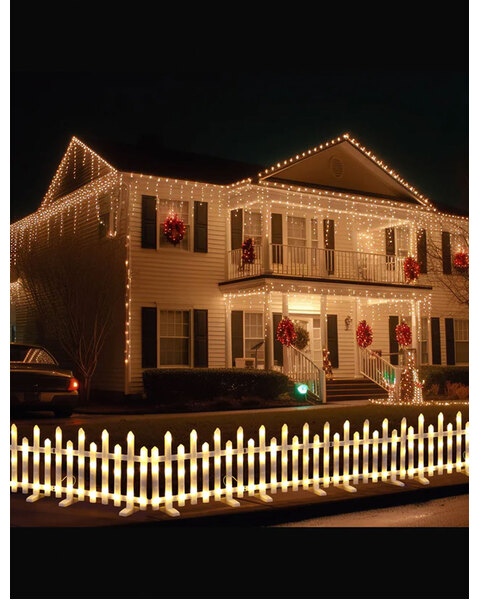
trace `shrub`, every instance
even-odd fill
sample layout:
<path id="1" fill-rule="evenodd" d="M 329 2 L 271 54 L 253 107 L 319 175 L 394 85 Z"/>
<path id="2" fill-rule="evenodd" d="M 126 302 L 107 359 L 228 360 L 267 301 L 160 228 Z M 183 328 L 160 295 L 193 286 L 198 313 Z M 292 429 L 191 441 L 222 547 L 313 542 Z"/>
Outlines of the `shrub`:
<path id="1" fill-rule="evenodd" d="M 419 375 L 421 380 L 425 380 L 425 389 L 429 389 L 434 384 L 439 385 L 439 393 L 443 394 L 447 393 L 446 386 L 446 382 L 460 383 L 468 387 L 469 379 L 469 371 L 468 367 L 442 366 L 419 366 Z"/>
<path id="2" fill-rule="evenodd" d="M 434 397 L 439 395 L 439 391 L 440 387 L 439 384 L 431 384 L 426 390 L 426 396 L 429 397 Z"/>
<path id="3" fill-rule="evenodd" d="M 465 386 L 460 384 L 456 391 L 457 397 L 458 399 L 465 400 L 469 399 L 469 386 Z"/>
<path id="4" fill-rule="evenodd" d="M 165 404 L 183 403 L 189 400 L 212 400 L 223 397 L 239 398 L 247 396 L 254 396 L 266 399 L 272 399 L 291 389 L 292 383 L 287 376 L 279 372 L 249 369 L 179 368 L 181 369 L 148 369 L 144 371 L 143 376 L 144 390 L 149 401 Z"/>

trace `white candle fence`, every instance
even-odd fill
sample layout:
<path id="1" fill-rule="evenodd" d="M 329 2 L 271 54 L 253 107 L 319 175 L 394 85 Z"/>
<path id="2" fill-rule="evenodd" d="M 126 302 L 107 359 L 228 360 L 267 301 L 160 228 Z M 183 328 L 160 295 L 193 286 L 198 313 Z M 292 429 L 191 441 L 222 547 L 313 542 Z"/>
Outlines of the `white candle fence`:
<path id="1" fill-rule="evenodd" d="M 84 429 L 79 429 L 76 448 L 71 440 L 62 446 L 62 430 L 57 426 L 54 441 L 46 438 L 40 446 L 40 429 L 36 425 L 33 432 L 33 447 L 25 436 L 18 444 L 16 424 L 11 426 L 11 491 L 29 494 L 26 502 L 33 502 L 45 497 L 63 498 L 58 505 L 64 508 L 78 501 L 109 503 L 122 508 L 119 515 L 128 516 L 138 510 L 161 510 L 171 517 L 180 515 L 177 508 L 212 501 L 223 502 L 232 507 L 238 506 L 241 498 L 252 495 L 265 502 L 271 502 L 276 493 L 307 491 L 323 496 L 330 486 L 340 487 L 347 492 L 355 492 L 357 484 L 380 483 L 404 486 L 406 480 L 415 479 L 426 486 L 429 482 L 428 477 L 456 472 L 469 475 L 469 422 L 462 429 L 462 413 L 458 411 L 455 424 L 450 423 L 444 428 L 444 414 L 439 412 L 436 430 L 432 424 L 425 430 L 424 416 L 419 414 L 416 432 L 403 417 L 399 433 L 395 428 L 390 434 L 388 419 L 383 420 L 381 431 L 370 432 L 369 420 L 364 421 L 362 435 L 357 430 L 352 437 L 348 419 L 343 426 L 343 440 L 339 433 L 331 434 L 329 422 L 324 424 L 322 437 L 318 434 L 311 436 L 308 423 L 304 425 L 301 439 L 295 435 L 289 440 L 288 425 L 282 427 L 280 441 L 273 437 L 267 445 L 265 426 L 260 426 L 257 443 L 252 437 L 245 444 L 243 428 L 238 427 L 235 444 L 230 440 L 222 447 L 220 428 L 214 431 L 213 448 L 207 441 L 199 448 L 196 430 L 191 430 L 189 452 L 181 443 L 173 453 L 171 432 L 165 434 L 162 456 L 156 446 L 149 451 L 144 445 L 136 455 L 134 433 L 128 433 L 126 455 L 118 443 L 111 452 L 108 432 L 104 429 L 100 449 L 92 441 L 87 449 Z"/>

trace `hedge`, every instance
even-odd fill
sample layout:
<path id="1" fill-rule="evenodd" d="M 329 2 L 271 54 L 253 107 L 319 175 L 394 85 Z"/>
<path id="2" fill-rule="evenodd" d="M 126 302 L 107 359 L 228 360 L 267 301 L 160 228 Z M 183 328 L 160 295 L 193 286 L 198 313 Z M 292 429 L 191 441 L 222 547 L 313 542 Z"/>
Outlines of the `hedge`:
<path id="1" fill-rule="evenodd" d="M 143 373 L 144 390 L 149 401 L 165 404 L 180 402 L 191 399 L 195 400 L 212 399 L 222 397 L 228 397 L 239 398 L 247 396 L 253 396 L 268 399 L 273 399 L 292 389 L 292 382 L 286 375 L 275 371 L 248 369 L 179 368 L 180 369 L 146 369 Z"/>
<path id="2" fill-rule="evenodd" d="M 467 386 L 469 385 L 469 371 L 468 367 L 442 366 L 419 366 L 419 375 L 421 380 L 425 380 L 425 389 L 427 389 L 434 384 L 439 384 L 439 393 L 444 395 L 446 382 L 456 383 L 460 383 Z"/>

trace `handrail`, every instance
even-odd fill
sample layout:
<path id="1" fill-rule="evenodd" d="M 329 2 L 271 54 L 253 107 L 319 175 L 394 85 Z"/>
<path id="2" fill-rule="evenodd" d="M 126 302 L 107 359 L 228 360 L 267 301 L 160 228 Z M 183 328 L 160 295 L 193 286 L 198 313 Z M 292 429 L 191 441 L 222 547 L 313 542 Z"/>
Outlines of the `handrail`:
<path id="1" fill-rule="evenodd" d="M 325 374 L 323 370 L 318 367 L 315 363 L 302 352 L 293 346 L 285 346 L 284 361 L 285 359 L 284 371 L 291 379 L 297 383 L 303 383 L 307 384 L 311 393 L 324 403 L 326 402 L 326 389 Z"/>
<path id="2" fill-rule="evenodd" d="M 363 375 L 377 384 L 389 392 L 392 385 L 398 385 L 400 377 L 401 368 L 390 363 L 378 354 L 367 348 L 362 348 L 358 347 L 359 359 L 359 367 L 360 371 Z"/>

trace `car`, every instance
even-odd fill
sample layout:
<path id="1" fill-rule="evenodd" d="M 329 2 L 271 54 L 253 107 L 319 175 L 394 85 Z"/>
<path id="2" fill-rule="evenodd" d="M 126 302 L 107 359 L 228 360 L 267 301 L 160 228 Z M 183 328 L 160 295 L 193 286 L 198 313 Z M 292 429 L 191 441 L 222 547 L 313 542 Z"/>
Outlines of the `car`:
<path id="1" fill-rule="evenodd" d="M 46 410 L 53 411 L 57 417 L 69 417 L 79 402 L 79 382 L 74 376 L 71 370 L 61 367 L 52 354 L 43 347 L 38 345 L 17 343 L 10 343 L 10 391 L 11 407 L 12 411 L 25 410 Z"/>

